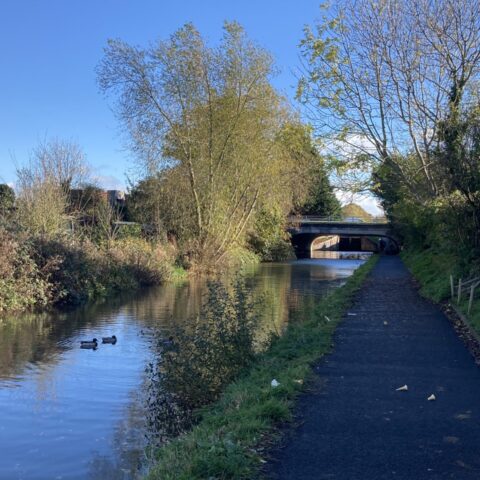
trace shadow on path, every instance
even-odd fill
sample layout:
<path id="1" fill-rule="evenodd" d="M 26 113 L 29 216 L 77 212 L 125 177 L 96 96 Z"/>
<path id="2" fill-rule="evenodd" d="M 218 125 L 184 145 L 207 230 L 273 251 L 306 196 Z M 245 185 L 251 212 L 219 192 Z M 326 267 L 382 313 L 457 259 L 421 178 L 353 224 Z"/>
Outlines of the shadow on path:
<path id="1" fill-rule="evenodd" d="M 265 472 L 269 479 L 304 479 L 367 480 L 392 479 L 411 480 L 434 479 L 480 479 L 480 369 L 440 309 L 419 296 L 409 273 L 399 257 L 382 257 L 365 284 L 351 310 L 357 316 L 348 316 L 336 331 L 334 352 L 316 365 L 316 388 L 299 399 L 298 412 L 298 426 L 287 431 L 283 446 L 274 452 Z M 396 388 L 408 384 L 408 392 L 397 392 Z M 436 396 L 436 401 L 426 401 L 432 393 Z"/>

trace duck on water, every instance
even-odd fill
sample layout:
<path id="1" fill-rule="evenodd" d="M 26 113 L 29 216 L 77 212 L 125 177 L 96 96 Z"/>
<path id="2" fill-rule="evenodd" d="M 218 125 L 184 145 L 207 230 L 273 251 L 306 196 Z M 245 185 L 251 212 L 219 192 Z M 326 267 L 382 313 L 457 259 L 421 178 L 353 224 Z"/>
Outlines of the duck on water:
<path id="1" fill-rule="evenodd" d="M 115 344 L 117 341 L 117 337 L 114 335 L 110 336 L 112 337 L 102 337 L 102 343 L 105 344 Z"/>
<path id="2" fill-rule="evenodd" d="M 92 338 L 94 339 L 90 341 L 81 341 L 80 343 L 80 347 L 84 349 L 96 349 L 98 346 L 98 341 L 96 338 Z"/>

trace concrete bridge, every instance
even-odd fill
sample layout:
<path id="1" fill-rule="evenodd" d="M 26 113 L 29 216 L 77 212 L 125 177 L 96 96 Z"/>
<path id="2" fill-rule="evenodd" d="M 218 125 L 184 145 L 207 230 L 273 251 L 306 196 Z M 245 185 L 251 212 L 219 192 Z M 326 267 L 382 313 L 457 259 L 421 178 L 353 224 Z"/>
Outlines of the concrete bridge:
<path id="1" fill-rule="evenodd" d="M 297 258 L 311 258 L 311 244 L 319 237 L 326 237 L 334 235 L 343 238 L 381 237 L 386 240 L 387 246 L 391 244 L 391 249 L 395 250 L 399 249 L 400 241 L 398 237 L 394 234 L 388 222 L 378 222 L 344 221 L 332 220 L 319 217 L 306 216 L 304 217 L 290 217 L 288 230 L 291 235 L 291 239 Z"/>

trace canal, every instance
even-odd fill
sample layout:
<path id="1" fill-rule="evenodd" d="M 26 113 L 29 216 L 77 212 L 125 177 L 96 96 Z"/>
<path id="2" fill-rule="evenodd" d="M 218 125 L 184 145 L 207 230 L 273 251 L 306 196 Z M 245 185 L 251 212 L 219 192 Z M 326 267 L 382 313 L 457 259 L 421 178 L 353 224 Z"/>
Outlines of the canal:
<path id="1" fill-rule="evenodd" d="M 147 393 L 148 367 L 154 353 L 152 338 L 161 334 L 167 339 L 172 328 L 190 321 L 199 312 L 206 289 L 205 279 L 193 279 L 180 284 L 168 284 L 132 294 L 125 294 L 74 311 L 27 315 L 0 319 L 0 480 L 29 479 L 135 479 L 141 476 L 150 461 L 144 450 L 155 433 L 149 430 Z M 364 260 L 343 252 L 343 258 L 331 253 L 326 258 L 256 265 L 243 271 L 251 295 L 258 299 L 259 329 L 281 333 L 288 323 L 302 321 L 328 291 L 341 285 Z M 79 349 L 80 341 L 113 335 L 119 339 L 115 345 L 100 345 L 97 350 Z M 234 275 L 226 273 L 222 278 L 226 281 Z"/>

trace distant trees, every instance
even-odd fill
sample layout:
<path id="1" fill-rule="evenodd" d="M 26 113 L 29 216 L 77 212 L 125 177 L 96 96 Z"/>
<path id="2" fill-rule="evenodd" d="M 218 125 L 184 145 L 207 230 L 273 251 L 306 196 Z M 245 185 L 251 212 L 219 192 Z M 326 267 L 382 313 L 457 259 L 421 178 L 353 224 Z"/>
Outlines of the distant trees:
<path id="1" fill-rule="evenodd" d="M 341 214 L 343 218 L 353 217 L 361 219 L 368 222 L 372 220 L 372 216 L 360 206 L 354 203 L 350 203 L 345 205 L 341 208 Z"/>
<path id="2" fill-rule="evenodd" d="M 218 47 L 209 47 L 193 25 L 187 24 L 167 39 L 143 50 L 120 41 L 110 41 L 98 70 L 99 85 L 103 91 L 115 95 L 118 116 L 129 135 L 131 149 L 136 153 L 145 178 L 134 192 L 138 199 L 154 187 L 155 194 L 148 197 L 152 219 L 158 224 L 162 221 L 166 230 L 173 232 L 185 248 L 199 257 L 218 261 L 233 244 L 242 244 L 258 210 L 277 209 L 287 212 L 291 209 L 301 181 L 305 180 L 304 171 L 299 173 L 295 158 L 284 144 L 282 134 L 285 125 L 296 122 L 285 101 L 275 91 L 269 81 L 275 69 L 270 55 L 252 42 L 237 23 L 225 23 L 223 39 Z"/>
<path id="3" fill-rule="evenodd" d="M 34 234 L 50 236 L 64 230 L 69 219 L 67 212 L 69 189 L 82 185 L 86 178 L 88 172 L 83 151 L 75 142 L 58 139 L 52 139 L 40 143 L 33 151 L 29 163 L 17 169 L 17 188 L 18 192 L 17 207 L 18 219 L 23 228 Z"/>

